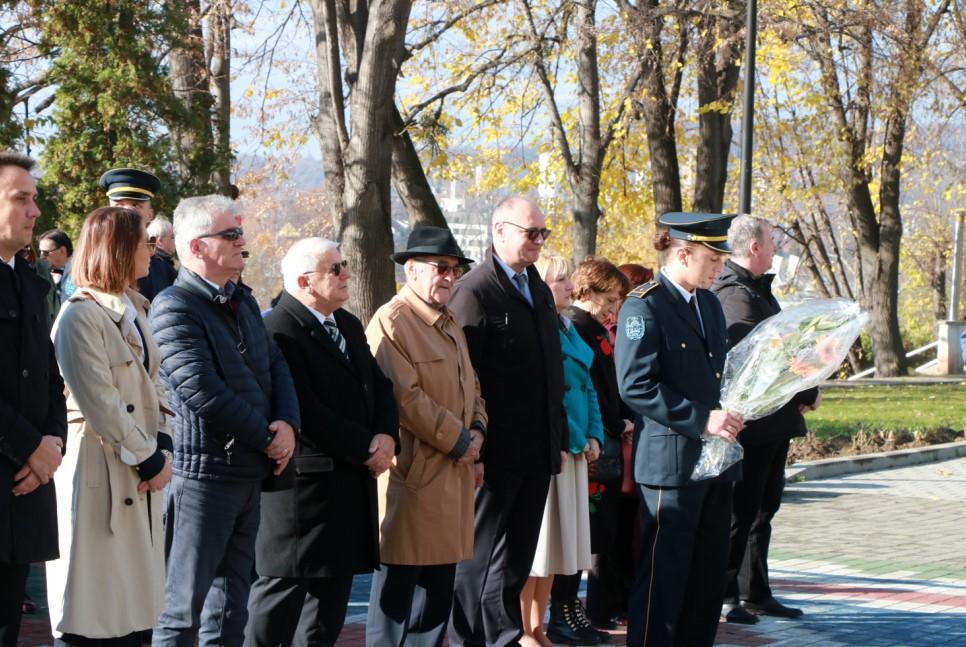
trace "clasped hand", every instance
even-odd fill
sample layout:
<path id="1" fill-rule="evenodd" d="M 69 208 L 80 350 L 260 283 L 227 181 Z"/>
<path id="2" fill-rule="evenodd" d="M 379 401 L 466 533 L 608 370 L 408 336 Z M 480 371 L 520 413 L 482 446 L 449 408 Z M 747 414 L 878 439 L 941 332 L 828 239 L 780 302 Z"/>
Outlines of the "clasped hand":
<path id="1" fill-rule="evenodd" d="M 16 497 L 30 493 L 41 485 L 47 484 L 62 461 L 63 440 L 57 436 L 43 435 L 39 445 L 28 458 L 26 463 L 14 476 L 13 480 L 15 485 L 12 491 Z"/>
<path id="2" fill-rule="evenodd" d="M 712 435 L 719 436 L 731 441 L 735 441 L 744 424 L 743 418 L 739 415 L 725 410 L 714 410 L 710 412 L 708 421 L 706 427 L 706 432 Z"/>

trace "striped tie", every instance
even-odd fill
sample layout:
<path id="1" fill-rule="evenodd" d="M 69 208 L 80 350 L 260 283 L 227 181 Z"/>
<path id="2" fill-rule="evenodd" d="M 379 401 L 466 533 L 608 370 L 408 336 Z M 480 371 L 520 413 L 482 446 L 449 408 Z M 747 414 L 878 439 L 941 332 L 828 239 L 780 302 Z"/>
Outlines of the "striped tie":
<path id="1" fill-rule="evenodd" d="M 324 327 L 332 339 L 343 355 L 348 358 L 345 339 L 341 334 L 335 322 L 330 319 L 326 319 L 324 323 Z"/>

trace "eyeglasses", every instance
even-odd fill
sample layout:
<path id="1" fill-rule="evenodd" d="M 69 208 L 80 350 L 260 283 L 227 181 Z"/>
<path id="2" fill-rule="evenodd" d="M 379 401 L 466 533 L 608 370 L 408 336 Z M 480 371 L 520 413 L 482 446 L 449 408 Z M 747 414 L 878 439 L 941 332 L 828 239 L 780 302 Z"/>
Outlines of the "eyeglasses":
<path id="1" fill-rule="evenodd" d="M 315 270 L 302 273 L 305 275 L 316 273 L 329 273 L 337 277 L 341 275 L 342 271 L 346 269 L 348 264 L 347 260 L 343 260 L 339 262 L 332 263 L 330 267 L 324 272 L 319 271 Z"/>
<path id="2" fill-rule="evenodd" d="M 57 251 L 61 247 L 54 247 L 56 248 L 48 249 L 40 249 L 39 252 L 40 256 L 44 258 L 48 257 L 51 254 Z"/>
<path id="3" fill-rule="evenodd" d="M 509 221 L 501 221 L 502 224 L 508 224 L 519 229 L 524 231 L 528 239 L 532 242 L 536 242 L 539 236 L 545 241 L 550 237 L 551 230 L 547 228 L 538 228 L 534 227 L 528 228 L 519 225 Z"/>
<path id="4" fill-rule="evenodd" d="M 157 247 L 157 243 L 153 241 L 149 240 L 144 242 L 145 243 L 147 247 L 152 254 L 154 253 Z"/>
<path id="5" fill-rule="evenodd" d="M 236 241 L 244 236 L 243 227 L 233 227 L 221 231 L 198 236 L 198 239 L 205 238 L 214 237 L 229 241 Z"/>
<path id="6" fill-rule="evenodd" d="M 454 279 L 458 279 L 463 273 L 463 267 L 457 264 L 452 265 L 435 261 L 425 260 L 418 258 L 413 258 L 414 261 L 428 265 L 430 265 L 434 267 L 438 276 L 444 276 L 450 273 L 453 274 Z"/>

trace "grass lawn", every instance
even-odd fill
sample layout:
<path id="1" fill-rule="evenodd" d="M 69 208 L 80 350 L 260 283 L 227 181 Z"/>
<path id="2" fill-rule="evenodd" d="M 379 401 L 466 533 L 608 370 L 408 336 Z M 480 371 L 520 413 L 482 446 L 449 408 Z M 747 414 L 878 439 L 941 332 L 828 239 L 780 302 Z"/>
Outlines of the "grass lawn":
<path id="1" fill-rule="evenodd" d="M 823 388 L 821 405 L 817 411 L 806 414 L 807 427 L 820 439 L 840 435 L 850 436 L 860 430 L 885 432 L 894 431 L 920 432 L 949 429 L 961 432 L 966 428 L 966 384 L 952 384 L 835 386 Z"/>

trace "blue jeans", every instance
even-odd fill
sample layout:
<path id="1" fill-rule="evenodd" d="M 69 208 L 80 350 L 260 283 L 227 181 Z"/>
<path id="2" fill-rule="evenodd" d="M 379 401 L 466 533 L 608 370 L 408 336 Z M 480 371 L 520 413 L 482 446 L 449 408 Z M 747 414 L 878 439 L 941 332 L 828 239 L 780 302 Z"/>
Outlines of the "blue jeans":
<path id="1" fill-rule="evenodd" d="M 236 482 L 204 481 L 173 476 L 167 498 L 165 608 L 154 631 L 152 645 L 193 647 L 197 638 L 200 646 L 211 645 L 241 646 L 244 641 L 244 630 L 247 620 L 247 606 L 253 571 L 255 543 L 259 520 L 260 482 Z"/>

